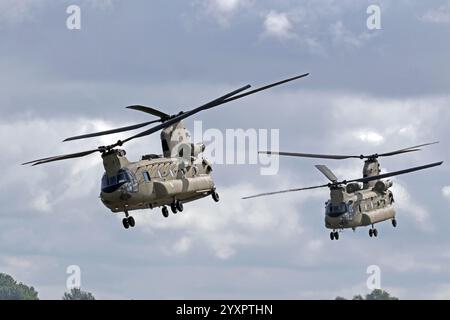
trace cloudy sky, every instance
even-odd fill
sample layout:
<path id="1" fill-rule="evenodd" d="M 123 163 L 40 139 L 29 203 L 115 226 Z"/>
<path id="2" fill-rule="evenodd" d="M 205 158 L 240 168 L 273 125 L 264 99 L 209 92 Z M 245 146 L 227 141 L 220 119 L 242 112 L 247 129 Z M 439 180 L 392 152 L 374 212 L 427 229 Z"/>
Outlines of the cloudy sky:
<path id="1" fill-rule="evenodd" d="M 314 159 L 281 159 L 278 176 L 261 176 L 259 165 L 215 165 L 214 176 L 222 200 L 218 205 L 208 198 L 186 205 L 183 214 L 164 219 L 159 210 L 135 212 L 136 229 L 124 231 L 120 215 L 111 215 L 98 199 L 102 165 L 98 156 L 30 168 L 19 165 L 25 161 L 56 154 L 79 151 L 116 140 L 117 136 L 62 144 L 61 139 L 76 134 L 144 121 L 145 115 L 122 108 L 140 102 L 173 113 L 198 105 L 248 83 L 256 86 L 310 71 L 309 77 L 195 116 L 186 123 L 192 128 L 195 120 L 201 120 L 204 129 L 279 129 L 281 149 L 289 151 L 341 153 L 376 153 L 437 140 L 442 142 L 416 153 L 382 160 L 382 170 L 391 171 L 450 158 L 450 79 L 450 1 L 373 1 L 347 0 L 296 1 L 214 0 L 166 1 L 75 0 L 71 1 L 30 0 L 0 0 L 0 138 L 2 175 L 0 229 L 0 271 L 37 288 L 41 299 L 59 299 L 65 290 L 68 265 L 81 266 L 82 288 L 103 299 L 229 298 L 326 299 L 366 292 L 367 266 L 380 266 L 382 287 L 400 298 L 450 298 L 450 182 L 448 165 L 393 179 L 399 226 L 395 231 L 389 223 L 378 225 L 379 238 L 369 239 L 366 228 L 342 233 L 341 240 L 331 242 L 323 220 L 327 189 L 242 202 L 241 196 L 284 188 L 323 183 L 323 177 L 314 168 Z M 141 154 L 161 152 L 158 134 L 127 144 L 126 149 L 130 159 L 137 159 Z M 356 178 L 361 174 L 362 162 L 356 160 L 344 162 L 318 161 L 331 167 L 340 178 Z M 81 8 L 81 30 L 66 29 L 67 8 L 74 3 Z M 366 9 L 373 3 L 381 7 L 381 30 L 368 30 Z"/>

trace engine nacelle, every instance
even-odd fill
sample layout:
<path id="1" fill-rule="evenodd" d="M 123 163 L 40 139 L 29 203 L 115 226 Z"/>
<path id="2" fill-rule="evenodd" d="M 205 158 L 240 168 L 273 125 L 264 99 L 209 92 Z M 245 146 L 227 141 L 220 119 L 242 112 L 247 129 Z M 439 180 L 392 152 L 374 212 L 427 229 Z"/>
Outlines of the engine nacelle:
<path id="1" fill-rule="evenodd" d="M 358 183 L 351 183 L 346 186 L 346 192 L 349 193 L 353 193 L 357 191 L 361 190 L 361 185 Z"/>
<path id="2" fill-rule="evenodd" d="M 191 144 L 191 156 L 196 157 L 203 152 L 204 152 L 205 148 L 205 145 L 202 143 L 198 143 L 200 144 Z"/>
<path id="3" fill-rule="evenodd" d="M 385 181 L 380 180 L 378 181 L 377 181 L 373 189 L 375 191 L 382 193 L 386 192 L 393 184 L 391 180 L 383 180 Z"/>

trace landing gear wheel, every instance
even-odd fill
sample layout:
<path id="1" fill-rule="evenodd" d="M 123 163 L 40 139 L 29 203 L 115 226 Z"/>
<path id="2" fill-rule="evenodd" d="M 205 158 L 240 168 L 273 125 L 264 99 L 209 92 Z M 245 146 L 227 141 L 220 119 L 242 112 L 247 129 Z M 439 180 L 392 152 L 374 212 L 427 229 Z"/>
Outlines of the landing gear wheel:
<path id="1" fill-rule="evenodd" d="M 334 232 L 330 232 L 330 239 L 333 240 L 334 240 L 334 234 L 335 236 Z"/>
<path id="2" fill-rule="evenodd" d="M 339 233 L 336 231 L 334 234 L 334 238 L 337 240 L 339 240 Z"/>
<path id="3" fill-rule="evenodd" d="M 219 202 L 220 198 L 218 193 L 215 191 L 213 191 L 212 196 L 212 197 L 215 202 Z"/>
<path id="4" fill-rule="evenodd" d="M 373 235 L 373 230 L 371 229 L 369 229 L 369 236 L 372 237 Z"/>
<path id="5" fill-rule="evenodd" d="M 129 218 L 124 218 L 122 221 L 123 225 L 125 229 L 128 229 L 130 226 L 128 219 Z"/>
<path id="6" fill-rule="evenodd" d="M 182 212 L 184 208 L 182 202 L 178 200 L 177 200 L 175 204 L 176 205 L 176 209 L 180 212 Z"/>
<path id="7" fill-rule="evenodd" d="M 377 229 L 373 229 L 373 233 L 374 237 L 377 237 L 378 233 Z"/>
<path id="8" fill-rule="evenodd" d="M 392 226 L 395 228 L 397 226 L 397 222 L 396 219 L 392 219 Z"/>
<path id="9" fill-rule="evenodd" d="M 168 218 L 169 214 L 169 212 L 167 208 L 167 207 L 164 206 L 162 209 L 162 215 L 166 218 Z"/>
<path id="10" fill-rule="evenodd" d="M 170 204 L 172 205 L 170 205 L 172 213 L 175 214 L 178 212 L 176 203 L 174 202 L 172 203 Z"/>
<path id="11" fill-rule="evenodd" d="M 128 223 L 130 227 L 134 227 L 135 225 L 135 221 L 133 217 L 131 216 L 130 216 L 127 218 L 128 222 Z"/>

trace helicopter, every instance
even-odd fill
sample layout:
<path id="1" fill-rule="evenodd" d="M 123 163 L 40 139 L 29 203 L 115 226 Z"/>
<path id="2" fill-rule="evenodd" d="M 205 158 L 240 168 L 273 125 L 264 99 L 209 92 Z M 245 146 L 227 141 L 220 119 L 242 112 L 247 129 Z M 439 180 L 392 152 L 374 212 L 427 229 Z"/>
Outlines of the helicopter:
<path id="1" fill-rule="evenodd" d="M 293 192 L 323 188 L 330 188 L 330 198 L 325 204 L 325 227 L 332 230 L 330 234 L 330 240 L 339 240 L 339 231 L 350 228 L 354 231 L 359 227 L 371 226 L 369 233 L 369 237 L 378 237 L 378 231 L 373 225 L 390 219 L 394 229 L 397 225 L 396 214 L 394 208 L 394 195 L 390 189 L 393 185 L 393 181 L 382 179 L 426 169 L 441 165 L 443 161 L 393 172 L 381 174 L 378 158 L 392 156 L 422 150 L 419 148 L 438 143 L 432 142 L 384 153 L 367 155 L 337 155 L 283 152 L 262 151 L 258 153 L 274 155 L 339 160 L 354 158 L 364 160 L 363 177 L 355 179 L 339 181 L 335 174 L 325 165 L 318 165 L 314 166 L 331 182 L 322 185 L 271 192 L 244 197 L 243 199 L 247 199 L 283 193 Z"/>
<path id="2" fill-rule="evenodd" d="M 192 116 L 199 112 L 210 109 L 267 89 L 308 76 L 309 72 L 301 75 L 280 81 L 246 92 L 251 86 L 247 85 L 188 111 L 170 115 L 154 108 L 141 105 L 133 105 L 126 108 L 155 116 L 159 119 L 114 129 L 70 137 L 63 141 L 69 141 L 95 137 L 123 132 L 137 129 L 160 122 L 160 124 L 113 144 L 85 151 L 69 154 L 44 158 L 23 163 L 22 165 L 30 164 L 34 166 L 61 160 L 78 158 L 99 152 L 102 158 L 105 171 L 101 180 L 101 189 L 100 198 L 103 204 L 114 213 L 125 213 L 122 223 L 125 229 L 135 226 L 135 220 L 128 212 L 135 210 L 162 207 L 162 215 L 167 218 L 169 214 L 168 205 L 174 214 L 184 211 L 183 204 L 211 195 L 214 201 L 218 202 L 220 198 L 211 175 L 212 170 L 212 163 L 205 158 L 200 156 L 205 150 L 205 145 L 201 143 L 195 144 L 191 142 L 191 138 L 182 120 Z M 117 148 L 132 140 L 150 135 L 159 131 L 162 130 L 160 136 L 163 154 L 146 154 L 138 161 L 133 162 L 127 159 L 125 150 Z"/>

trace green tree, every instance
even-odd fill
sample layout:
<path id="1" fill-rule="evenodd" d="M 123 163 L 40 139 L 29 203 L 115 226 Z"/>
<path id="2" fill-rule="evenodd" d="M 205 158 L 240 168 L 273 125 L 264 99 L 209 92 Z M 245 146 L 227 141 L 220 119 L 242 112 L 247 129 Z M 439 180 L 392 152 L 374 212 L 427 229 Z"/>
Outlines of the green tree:
<path id="1" fill-rule="evenodd" d="M 68 292 L 64 293 L 63 297 L 61 298 L 64 300 L 95 300 L 95 297 L 89 292 L 83 291 L 79 288 L 73 288 Z"/>
<path id="2" fill-rule="evenodd" d="M 9 275 L 0 272 L 0 300 L 38 300 L 38 293 L 33 287 L 29 287 L 22 283 L 18 283 Z"/>
<path id="3" fill-rule="evenodd" d="M 387 292 L 383 290 L 379 289 L 376 289 L 371 292 L 371 293 L 366 295 L 366 300 L 398 300 L 398 298 L 392 296 Z"/>
<path id="4" fill-rule="evenodd" d="M 400 300 L 397 298 L 392 296 L 386 291 L 379 289 L 375 289 L 370 293 L 365 295 L 365 297 L 359 294 L 354 296 L 353 296 L 352 300 Z M 336 300 L 347 300 L 344 298 L 339 296 L 334 299 Z"/>

